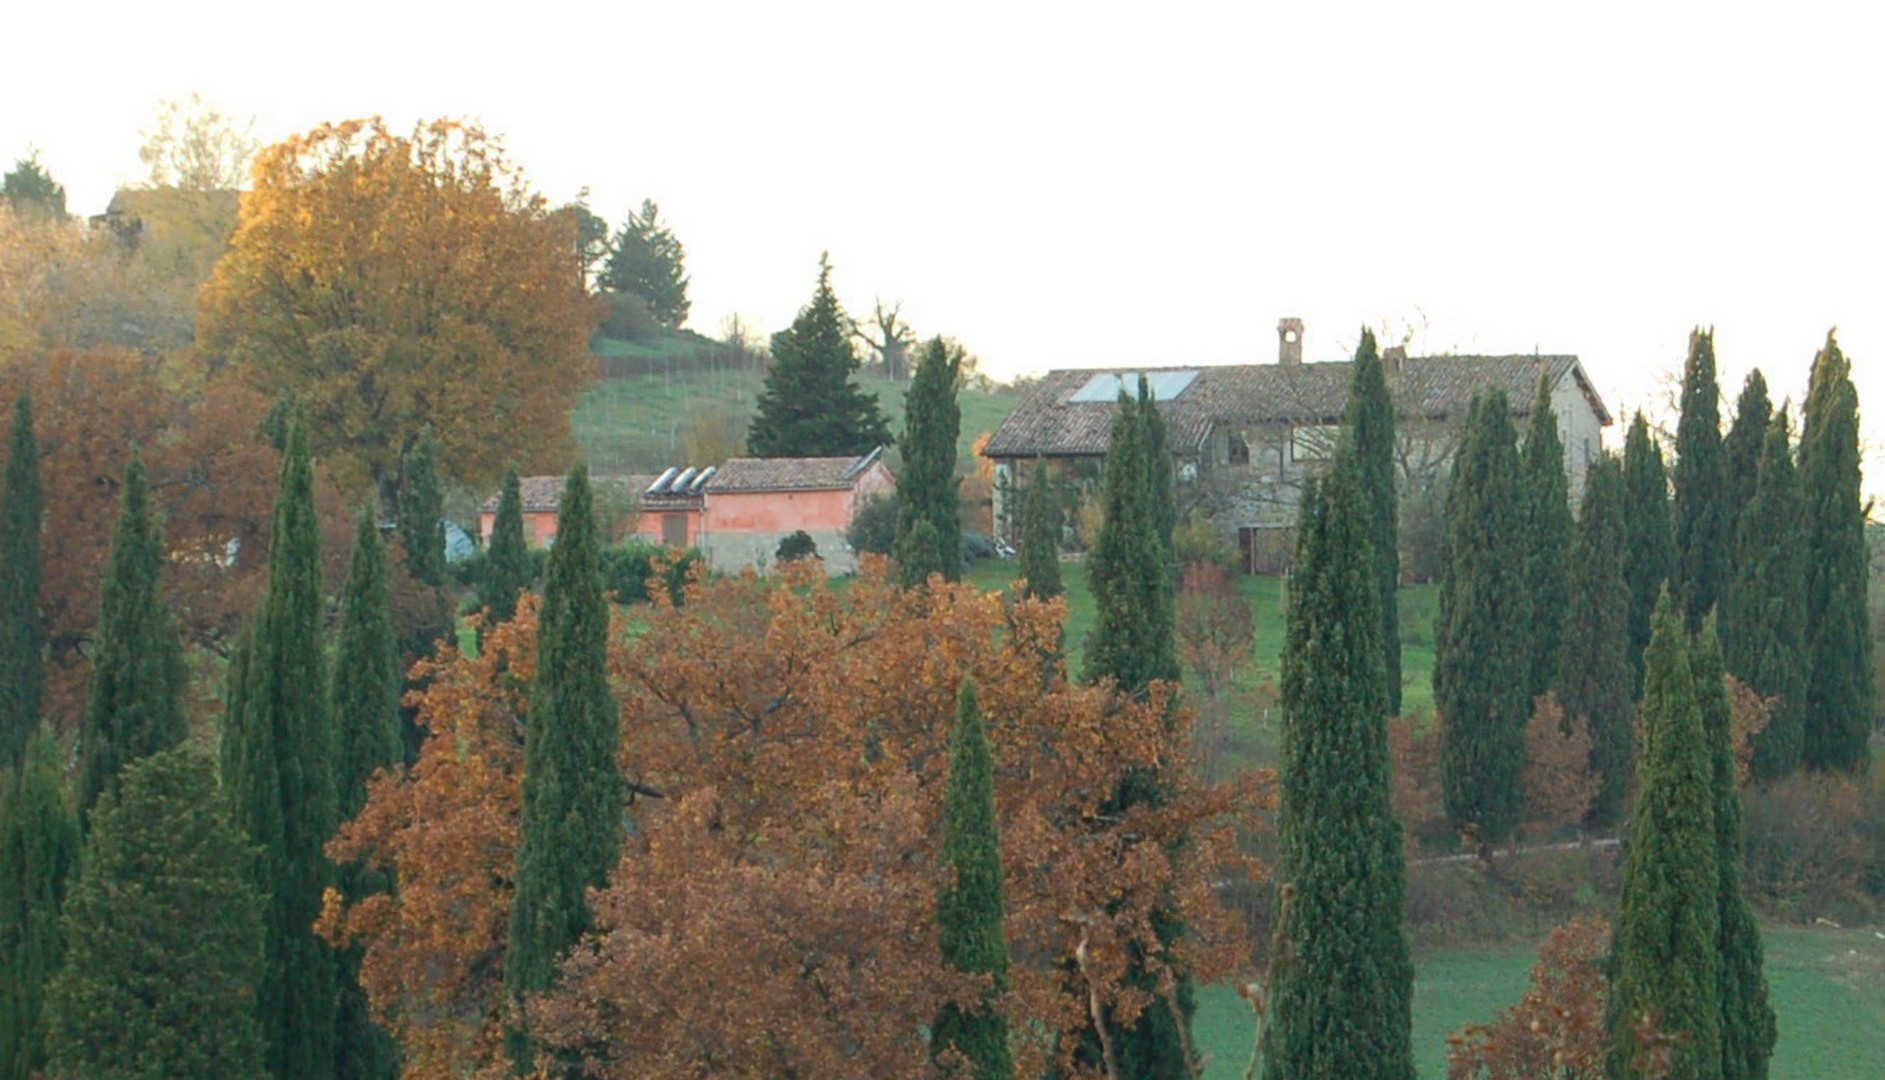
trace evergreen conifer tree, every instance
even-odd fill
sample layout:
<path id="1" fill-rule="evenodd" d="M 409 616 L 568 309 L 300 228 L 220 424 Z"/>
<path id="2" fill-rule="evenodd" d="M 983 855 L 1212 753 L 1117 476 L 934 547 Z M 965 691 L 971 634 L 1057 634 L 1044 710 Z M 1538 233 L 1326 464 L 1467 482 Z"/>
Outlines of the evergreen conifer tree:
<path id="1" fill-rule="evenodd" d="M 1665 591 L 1654 614 L 1641 711 L 1643 744 L 1618 914 L 1613 926 L 1610 987 L 1606 1013 L 1611 1077 L 1636 1077 L 1636 1023 L 1653 1012 L 1658 1031 L 1687 1035 L 1674 1051 L 1673 1080 L 1718 1077 L 1721 1063 L 1718 865 L 1713 760 L 1709 752 L 1680 605 Z"/>
<path id="2" fill-rule="evenodd" d="M 523 530 L 520 484 L 516 471 L 512 467 L 507 472 L 487 551 L 484 575 L 478 584 L 478 603 L 487 613 L 487 625 L 494 626 L 508 621 L 514 616 L 518 595 L 532 586 L 533 569 Z"/>
<path id="3" fill-rule="evenodd" d="M 1693 330 L 1682 383 L 1681 412 L 1676 435 L 1676 460 L 1672 474 L 1674 498 L 1675 589 L 1692 630 L 1716 606 L 1726 585 L 1730 554 L 1727 530 L 1731 497 L 1720 429 L 1719 399 L 1712 331 Z"/>
<path id="4" fill-rule="evenodd" d="M 943 858 L 947 875 L 938 899 L 939 942 L 945 966 L 955 971 L 990 976 L 990 991 L 973 1009 L 946 1004 L 931 1027 L 931 1052 L 939 1059 L 952 1050 L 964 1057 L 967 1068 L 960 1074 L 978 1080 L 1008 1080 L 1014 1073 L 1007 1043 L 1007 1023 L 995 999 L 1007 989 L 1008 951 L 1004 933 L 1004 909 L 1001 860 L 994 799 L 991 755 L 987 732 L 970 683 L 964 683 L 951 742 L 949 770 L 943 820 Z"/>
<path id="5" fill-rule="evenodd" d="M 1381 640 L 1391 715 L 1398 715 L 1401 707 L 1401 666 L 1398 612 L 1399 560 L 1398 502 L 1394 462 L 1396 427 L 1394 405 L 1372 331 L 1364 327 L 1354 360 L 1346 415 L 1370 519 L 1369 536 L 1374 559 L 1374 574 L 1380 591 Z"/>
<path id="6" fill-rule="evenodd" d="M 338 744 L 331 721 L 321 628 L 324 615 L 312 475 L 305 433 L 298 419 L 289 426 L 273 518 L 266 593 L 231 663 L 221 747 L 223 786 L 236 827 L 259 851 L 254 878 L 264 905 L 264 972 L 257 1003 L 269 1073 L 278 1080 L 327 1080 L 334 1076 L 336 977 L 334 954 L 312 931 L 331 872 L 322 850 L 337 825 L 334 760 Z"/>
<path id="7" fill-rule="evenodd" d="M 1283 664 L 1283 719 L 1278 879 L 1296 889 L 1282 932 L 1291 944 L 1288 960 L 1278 967 L 1272 990 L 1264 1076 L 1270 1080 L 1335 1077 L 1413 1078 L 1411 1042 L 1412 963 L 1403 925 L 1405 882 L 1401 830 L 1394 814 L 1387 734 L 1388 692 L 1380 644 L 1379 583 L 1371 549 L 1373 513 L 1353 445 L 1348 445 L 1324 481 L 1311 481 L 1301 504 Z"/>
<path id="8" fill-rule="evenodd" d="M 16 402 L 7 455 L 4 487 L 0 487 L 0 767 L 18 763 L 38 723 L 43 683 L 44 628 L 39 607 L 41 572 L 40 536 L 42 512 L 38 454 L 30 399 L 22 394 Z"/>
<path id="9" fill-rule="evenodd" d="M 1026 583 L 1023 595 L 1033 599 L 1049 599 L 1063 593 L 1059 559 L 1060 540 L 1059 512 L 1044 461 L 1037 461 L 1031 484 L 1027 491 L 1022 534 L 1022 576 Z"/>
<path id="10" fill-rule="evenodd" d="M 28 1080 L 45 1068 L 47 1046 L 44 1032 L 46 985 L 61 965 L 66 938 L 60 915 L 81 860 L 78 821 L 61 788 L 62 758 L 57 740 L 43 724 L 29 743 L 19 769 L 0 767 L 0 1080 Z"/>
<path id="11" fill-rule="evenodd" d="M 1725 534 L 1731 545 L 1738 534 L 1739 517 L 1753 496 L 1767 430 L 1773 412 L 1764 377 L 1758 369 L 1753 369 L 1747 376 L 1736 404 L 1735 418 L 1722 444 L 1728 494 L 1728 509 Z M 1735 549 L 1731 547 L 1728 560 L 1730 569 L 1728 579 L 1732 583 Z"/>
<path id="12" fill-rule="evenodd" d="M 1570 578 L 1556 686 L 1558 699 L 1567 717 L 1583 717 L 1591 741 L 1590 766 L 1602 779 L 1585 819 L 1591 828 L 1609 828 L 1621 818 L 1628 790 L 1634 726 L 1633 677 L 1628 657 L 1629 597 L 1623 574 L 1623 475 L 1619 459 L 1607 455 L 1594 462 L 1589 470 L 1570 563 Z"/>
<path id="13" fill-rule="evenodd" d="M 1140 449 L 1146 486 L 1145 496 L 1152 539 L 1161 546 L 1168 579 L 1165 591 L 1169 596 L 1174 590 L 1178 572 L 1173 545 L 1173 533 L 1177 523 L 1177 512 L 1173 463 L 1166 424 L 1145 377 L 1142 373 L 1139 378 L 1137 405 L 1140 412 L 1141 434 Z"/>
<path id="14" fill-rule="evenodd" d="M 646 302 L 656 321 L 669 329 L 680 327 L 686 320 L 691 304 L 686 295 L 690 280 L 685 271 L 683 246 L 665 223 L 660 222 L 658 205 L 645 198 L 638 213 L 631 214 L 618 230 L 598 283 L 605 289 L 638 297 Z"/>
<path id="15" fill-rule="evenodd" d="M 958 484 L 954 474 L 961 415 L 957 399 L 962 353 L 938 337 L 925 344 L 906 397 L 906 430 L 902 442 L 904 473 L 898 480 L 899 516 L 896 546 L 903 585 L 921 584 L 934 569 L 948 581 L 960 580 L 962 563 Z M 911 548 L 916 541 L 912 529 L 919 522 L 929 522 L 933 536 L 924 541 L 934 550 L 927 557 Z"/>
<path id="16" fill-rule="evenodd" d="M 1808 769 L 1860 771 L 1867 767 L 1866 741 L 1874 718 L 1870 628 L 1867 618 L 1868 561 L 1864 533 L 1856 393 L 1850 377 L 1850 366 L 1830 331 L 1824 347 L 1816 356 L 1810 378 L 1799 455 L 1799 476 L 1806 533 L 1805 607 L 1808 681 L 1804 718 L 1803 760 Z"/>
<path id="17" fill-rule="evenodd" d="M 1533 697 L 1544 694 L 1554 683 L 1563 631 L 1568 589 L 1569 563 L 1574 532 L 1565 467 L 1565 454 L 1550 396 L 1550 386 L 1542 377 L 1532 407 L 1522 458 L 1526 517 L 1526 575 L 1532 610 L 1531 656 L 1528 689 Z"/>
<path id="18" fill-rule="evenodd" d="M 1624 535 L 1625 578 L 1630 590 L 1630 661 L 1633 670 L 1632 697 L 1640 693 L 1652 613 L 1661 589 L 1674 573 L 1674 543 L 1670 520 L 1668 482 L 1660 446 L 1653 438 L 1642 412 L 1637 412 L 1627 433 L 1623 461 L 1625 489 Z"/>
<path id="19" fill-rule="evenodd" d="M 772 338 L 772 359 L 747 438 L 748 451 L 758 457 L 858 456 L 890 441 L 890 435 L 875 398 L 858 388 L 851 378 L 858 364 L 842 310 L 830 284 L 829 256 L 821 255 L 818 280 L 811 302 L 799 312 L 791 327 Z"/>
<path id="20" fill-rule="evenodd" d="M 899 582 L 906 587 L 919 586 L 927 582 L 931 574 L 944 575 L 946 581 L 946 567 L 941 554 L 942 544 L 932 523 L 928 519 L 917 518 L 899 531 L 892 553 L 897 565 Z M 794 534 L 804 535 L 809 542 L 809 534 Z"/>
<path id="21" fill-rule="evenodd" d="M 256 855 L 230 820 L 210 762 L 184 745 L 126 764 L 116 792 L 108 791 L 94 808 L 85 864 L 66 907 L 66 964 L 52 983 L 48 1003 L 49 1075 L 58 1080 L 142 1080 L 159 1077 L 213 1077 L 249 1080 L 290 1074 L 264 1071 L 264 1036 L 256 1014 L 256 981 L 263 976 L 264 906 L 249 872 Z"/>
<path id="22" fill-rule="evenodd" d="M 1740 516 L 1733 581 L 1721 608 L 1720 633 L 1728 670 L 1754 690 L 1774 702 L 1767 726 L 1753 738 L 1752 775 L 1765 783 L 1797 771 L 1801 763 L 1806 686 L 1805 564 L 1800 539 L 1802 512 L 1797 474 L 1792 459 L 1787 418 L 1783 409 L 1767 427 L 1754 492 Z"/>
<path id="23" fill-rule="evenodd" d="M 414 579 L 428 586 L 442 587 L 446 574 L 443 498 L 436 464 L 437 442 L 427 430 L 404 456 L 398 499 L 397 527 L 409 571 Z"/>
<path id="24" fill-rule="evenodd" d="M 602 887 L 618 856 L 624 791 L 617 763 L 618 715 L 607 684 L 606 659 L 608 612 L 602 591 L 593 498 L 587 468 L 579 463 L 568 475 L 561 498 L 557 532 L 551 553 L 540 614 L 536 677 L 530 691 L 525 730 L 521 831 L 505 968 L 505 987 L 520 1013 L 523 997 L 552 986 L 558 960 L 591 925 L 585 890 Z M 514 1027 L 510 1040 L 513 1062 L 524 1072 L 533 1055 L 523 1029 Z"/>
<path id="25" fill-rule="evenodd" d="M 125 472 L 120 519 L 115 530 L 101 597 L 88 700 L 79 739 L 80 762 L 78 807 L 82 824 L 101 792 L 115 789 L 117 775 L 125 763 L 175 746 L 188 735 L 188 722 L 180 700 L 185 678 L 180 638 L 163 599 L 160 576 L 165 559 L 161 530 L 152 519 L 145 468 L 135 452 Z"/>
<path id="26" fill-rule="evenodd" d="M 1524 804 L 1521 780 L 1524 757 L 1523 732 L 1531 710 L 1531 604 L 1526 581 L 1525 505 L 1516 437 L 1502 390 L 1474 401 L 1454 464 L 1448 492 L 1433 685 L 1441 729 L 1441 767 L 1446 811 L 1455 826 L 1474 825 L 1483 841 L 1502 841 L 1516 824 Z"/>
<path id="27" fill-rule="evenodd" d="M 1111 678 L 1125 694 L 1139 694 L 1154 679 L 1175 681 L 1179 678 L 1167 541 L 1162 545 L 1157 538 L 1147 461 L 1147 431 L 1139 401 L 1122 391 L 1114 417 L 1101 486 L 1103 522 L 1087 561 L 1089 583 L 1097 614 L 1086 644 L 1085 679 L 1091 683 Z"/>

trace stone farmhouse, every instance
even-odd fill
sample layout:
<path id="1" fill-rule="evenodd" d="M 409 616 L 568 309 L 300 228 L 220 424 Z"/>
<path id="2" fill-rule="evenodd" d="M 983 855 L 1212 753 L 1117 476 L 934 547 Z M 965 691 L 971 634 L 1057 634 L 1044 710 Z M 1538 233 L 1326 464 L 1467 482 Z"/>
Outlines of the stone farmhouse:
<path id="1" fill-rule="evenodd" d="M 1017 487 L 1028 482 L 1036 458 L 1064 476 L 1094 476 L 1105 454 L 1120 388 L 1135 393 L 1142 372 L 1168 426 L 1182 510 L 1200 509 L 1236 547 L 1246 573 L 1274 573 L 1286 569 L 1293 548 L 1297 501 L 1303 480 L 1325 465 L 1337 442 L 1348 396 L 1352 362 L 1302 363 L 1303 322 L 1291 317 L 1280 322 L 1277 364 L 1157 368 L 1056 370 L 1048 373 L 995 432 L 981 452 L 995 463 L 994 515 L 998 534 L 1013 539 L 1019 530 Z M 1602 452 L 1602 431 L 1613 419 L 1575 355 L 1443 355 L 1411 357 L 1391 346 L 1382 355 L 1396 406 L 1400 479 L 1404 499 L 1442 489 L 1470 402 L 1477 395 L 1503 388 L 1522 431 L 1542 378 L 1547 385 L 1565 449 L 1565 465 L 1575 499 L 1590 462 Z"/>

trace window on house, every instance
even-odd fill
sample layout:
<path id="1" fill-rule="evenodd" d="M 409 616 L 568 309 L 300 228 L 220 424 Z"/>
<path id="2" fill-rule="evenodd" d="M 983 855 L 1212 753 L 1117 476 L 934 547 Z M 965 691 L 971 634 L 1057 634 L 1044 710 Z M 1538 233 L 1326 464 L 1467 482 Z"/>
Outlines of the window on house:
<path id="1" fill-rule="evenodd" d="M 1338 443 L 1341 429 L 1339 425 L 1302 425 L 1291 428 L 1290 453 L 1292 462 L 1316 462 L 1328 460 L 1333 454 Z"/>
<path id="2" fill-rule="evenodd" d="M 682 513 L 665 513 L 661 517 L 662 540 L 663 544 L 670 547 L 685 547 L 687 540 L 687 515 Z"/>
<path id="3" fill-rule="evenodd" d="M 1250 452 L 1247 442 L 1235 432 L 1228 434 L 1227 449 L 1227 463 L 1233 465 L 1248 465 L 1250 461 Z"/>

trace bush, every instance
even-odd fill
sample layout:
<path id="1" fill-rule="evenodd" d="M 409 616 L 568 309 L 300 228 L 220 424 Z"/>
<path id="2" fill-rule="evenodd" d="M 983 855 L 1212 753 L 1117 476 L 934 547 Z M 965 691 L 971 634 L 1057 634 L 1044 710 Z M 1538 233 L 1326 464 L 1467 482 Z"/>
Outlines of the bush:
<path id="1" fill-rule="evenodd" d="M 1202 512 L 1194 509 L 1173 531 L 1173 546 L 1177 564 L 1181 567 L 1204 564 L 1221 569 L 1225 575 L 1234 577 L 1241 569 L 1236 551 L 1222 531 L 1215 527 Z"/>
<path id="2" fill-rule="evenodd" d="M 672 602 L 678 605 L 683 604 L 683 595 L 689 569 L 703 556 L 696 548 L 678 552 L 660 545 L 638 540 L 631 540 L 621 545 L 605 548 L 600 552 L 599 567 L 604 589 L 615 596 L 617 603 L 630 604 L 647 602 L 651 599 L 650 586 L 665 587 Z"/>
<path id="3" fill-rule="evenodd" d="M 624 293 L 608 292 L 603 294 L 610 310 L 598 330 L 599 335 L 628 341 L 643 342 L 651 340 L 659 333 L 661 327 L 647 301 L 638 296 Z"/>
<path id="4" fill-rule="evenodd" d="M 901 503 L 897 496 L 872 495 L 865 499 L 854 515 L 847 533 L 847 540 L 854 552 L 889 555 L 894 544 L 897 518 Z"/>
<path id="5" fill-rule="evenodd" d="M 484 581 L 489 563 L 488 550 L 484 547 L 480 547 L 462 559 L 448 564 L 448 573 L 453 583 L 462 589 L 475 591 Z M 541 581 L 546 568 L 549 553 L 547 548 L 532 548 L 527 551 L 531 564 L 531 577 L 533 584 Z"/>
<path id="6" fill-rule="evenodd" d="M 803 558 L 817 558 L 818 552 L 814 541 L 805 530 L 798 530 L 782 538 L 775 552 L 776 562 L 781 563 Z"/>
<path id="7" fill-rule="evenodd" d="M 1776 918 L 1803 923 L 1822 917 L 1843 923 L 1867 921 L 1877 911 L 1879 898 L 1865 889 L 1868 869 L 1879 862 L 1877 835 L 1867 818 L 1867 797 L 1851 779 L 1839 775 L 1800 773 L 1747 793 L 1745 805 L 1745 882 L 1750 900 L 1764 913 Z"/>
<path id="8" fill-rule="evenodd" d="M 999 553 L 992 538 L 984 533 L 972 530 L 964 530 L 961 535 L 961 556 L 965 564 L 976 560 L 999 557 Z"/>

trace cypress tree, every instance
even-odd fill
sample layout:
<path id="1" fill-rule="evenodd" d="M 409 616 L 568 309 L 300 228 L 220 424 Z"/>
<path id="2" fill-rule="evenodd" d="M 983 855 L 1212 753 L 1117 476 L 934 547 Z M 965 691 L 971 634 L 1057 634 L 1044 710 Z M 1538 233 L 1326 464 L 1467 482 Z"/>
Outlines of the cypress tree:
<path id="1" fill-rule="evenodd" d="M 942 544 L 932 523 L 926 519 L 918 518 L 899 531 L 893 550 L 901 583 L 906 587 L 923 585 L 931 574 L 946 575 L 946 565 L 941 556 Z"/>
<path id="2" fill-rule="evenodd" d="M 1473 401 L 1448 491 L 1433 684 L 1441 728 L 1441 764 L 1446 810 L 1455 826 L 1475 825 L 1482 840 L 1495 843 L 1508 835 L 1522 811 L 1523 732 L 1531 711 L 1531 602 L 1526 586 L 1525 510 L 1519 456 L 1505 396 L 1499 391 Z"/>
<path id="3" fill-rule="evenodd" d="M 158 1077 L 211 1077 L 256 1080 L 265 1074 L 263 1030 L 256 1017 L 255 986 L 263 971 L 264 905 L 248 873 L 256 854 L 227 815 L 210 761 L 182 745 L 127 764 L 115 792 L 107 791 L 94 808 L 85 864 L 66 908 L 66 964 L 52 984 L 48 1003 L 50 1075 L 58 1080 L 141 1080 Z"/>
<path id="4" fill-rule="evenodd" d="M 1059 559 L 1059 509 L 1047 476 L 1045 461 L 1037 461 L 1032 481 L 1027 493 L 1022 536 L 1022 576 L 1025 581 L 1024 595 L 1033 599 L 1049 599 L 1063 593 Z"/>
<path id="5" fill-rule="evenodd" d="M 17 399 L 9 442 L 4 488 L 0 488 L 0 766 L 18 763 L 38 723 L 43 684 L 44 629 L 39 608 L 41 572 L 40 533 L 42 512 L 38 454 L 30 398 L 23 394 Z"/>
<path id="6" fill-rule="evenodd" d="M 515 468 L 510 468 L 507 472 L 487 551 L 485 573 L 478 586 L 478 603 L 487 613 L 487 625 L 493 626 L 509 621 L 514 615 L 518 595 L 531 587 L 533 581 L 532 564 L 523 531 L 520 484 Z"/>
<path id="7" fill-rule="evenodd" d="M 1866 742 L 1874 718 L 1870 628 L 1867 618 L 1868 561 L 1864 533 L 1865 508 L 1861 498 L 1856 391 L 1850 379 L 1850 366 L 1830 331 L 1824 348 L 1815 356 L 1802 428 L 1799 474 L 1806 531 L 1806 608 L 1808 684 L 1804 717 L 1803 761 L 1810 769 L 1864 771 L 1868 762 Z"/>
<path id="8" fill-rule="evenodd" d="M 939 1058 L 952 1050 L 961 1054 L 968 1066 L 964 1074 L 977 1080 L 1006 1080 L 1014 1075 L 1007 1042 L 1007 1024 L 995 998 L 1007 988 L 1008 952 L 1004 934 L 1003 881 L 993 787 L 991 754 L 986 729 L 970 683 L 963 684 L 952 738 L 943 820 L 943 856 L 946 877 L 938 897 L 939 942 L 944 964 L 952 970 L 990 977 L 989 991 L 972 1009 L 951 1003 L 944 1006 L 931 1029 L 932 1054 Z"/>
<path id="9" fill-rule="evenodd" d="M 906 429 L 902 442 L 904 473 L 898 480 L 899 512 L 897 548 L 904 586 L 925 582 L 932 567 L 948 581 L 960 580 L 962 565 L 958 486 L 954 473 L 961 414 L 957 398 L 962 352 L 936 337 L 924 346 L 906 398 Z M 911 529 L 920 521 L 929 523 L 935 536 L 927 541 L 934 553 L 926 558 L 913 550 L 908 554 L 915 564 L 905 563 L 903 551 L 911 546 Z"/>
<path id="10" fill-rule="evenodd" d="M 1723 1080 L 1764 1080 L 1778 1030 L 1764 974 L 1763 946 L 1758 924 L 1741 888 L 1740 867 L 1743 846 L 1742 807 L 1733 742 L 1731 707 L 1725 683 L 1722 649 L 1711 617 L 1694 640 L 1692 665 L 1709 758 L 1712 783 L 1717 892 L 1720 1024 Z"/>
<path id="11" fill-rule="evenodd" d="M 1387 737 L 1388 689 L 1379 640 L 1379 583 L 1371 549 L 1372 511 L 1352 446 L 1343 449 L 1325 481 L 1309 483 L 1300 510 L 1283 665 L 1283 719 L 1278 881 L 1292 884 L 1297 892 L 1282 932 L 1289 942 L 1289 960 L 1278 967 L 1272 992 L 1264 1076 L 1270 1080 L 1301 1078 L 1413 1078 L 1411 1043 L 1412 962 L 1403 926 L 1405 882 L 1401 830 L 1394 813 Z"/>
<path id="12" fill-rule="evenodd" d="M 538 636 L 538 661 L 525 724 L 521 830 L 505 972 L 506 988 L 520 1015 L 523 998 L 553 985 L 557 962 L 591 925 L 585 890 L 602 887 L 617 858 L 623 805 L 622 782 L 617 763 L 618 717 L 606 680 L 607 609 L 602 592 L 592 493 L 586 466 L 578 464 L 567 477 L 544 589 Z M 525 1073 L 533 1053 L 520 1027 L 510 1035 L 513 1063 Z"/>
<path id="13" fill-rule="evenodd" d="M 397 529 L 405 554 L 407 566 L 414 579 L 428 586 L 443 586 L 446 573 L 443 498 L 436 465 L 437 445 L 431 431 L 426 431 L 404 455 L 397 507 Z"/>
<path id="14" fill-rule="evenodd" d="M 337 826 L 334 760 L 338 745 L 330 717 L 321 628 L 323 609 L 312 474 L 303 425 L 293 420 L 287 434 L 273 519 L 266 592 L 232 663 L 221 749 L 222 783 L 236 828 L 259 850 L 254 879 L 264 904 L 264 972 L 256 1009 L 263 1029 L 267 1070 L 278 1080 L 328 1080 L 334 1075 L 336 979 L 335 956 L 312 932 L 331 873 L 321 848 Z"/>
<path id="15" fill-rule="evenodd" d="M 1611 1076 L 1637 1077 L 1635 1026 L 1640 1018 L 1653 1011 L 1659 1031 L 1688 1035 L 1675 1050 L 1671 1080 L 1719 1077 L 1721 1057 L 1718 871 L 1713 762 L 1706 738 L 1679 604 L 1664 592 L 1654 615 L 1641 710 L 1643 747 L 1618 912 L 1613 928 L 1610 989 L 1606 1010 Z"/>
<path id="16" fill-rule="evenodd" d="M 1623 573 L 1623 475 L 1620 461 L 1608 454 L 1593 463 L 1588 473 L 1573 550 L 1556 689 L 1566 717 L 1583 717 L 1591 740 L 1590 767 L 1602 778 L 1584 822 L 1592 828 L 1609 828 L 1620 819 L 1626 799 L 1632 759 L 1634 683 L 1628 657 L 1629 596 Z"/>
<path id="17" fill-rule="evenodd" d="M 1625 490 L 1624 534 L 1625 576 L 1630 592 L 1630 639 L 1629 656 L 1633 671 L 1632 696 L 1640 692 L 1644 675 L 1644 658 L 1650 635 L 1651 615 L 1661 589 L 1674 573 L 1674 543 L 1670 520 L 1668 482 L 1660 447 L 1652 437 L 1645 417 L 1637 412 L 1627 434 L 1623 462 Z"/>
<path id="18" fill-rule="evenodd" d="M 821 255 L 818 279 L 811 302 L 800 310 L 791 327 L 772 338 L 772 359 L 747 438 L 748 451 L 758 457 L 857 456 L 890 442 L 890 435 L 875 398 L 859 389 L 850 379 L 859 365 L 841 307 L 831 287 L 829 255 Z"/>
<path id="19" fill-rule="evenodd" d="M 20 769 L 0 769 L 0 1080 L 28 1080 L 45 1067 L 48 1043 L 44 1036 L 44 1005 L 48 981 L 60 967 L 68 938 L 59 917 L 80 862 L 80 836 L 76 817 L 61 788 L 62 762 L 58 741 L 44 725 L 29 742 Z"/>
<path id="20" fill-rule="evenodd" d="M 1141 432 L 1140 451 L 1143 456 L 1143 469 L 1146 486 L 1145 496 L 1152 538 L 1161 548 L 1169 579 L 1165 591 L 1169 595 L 1173 593 L 1178 572 L 1173 545 L 1173 533 L 1177 523 L 1174 470 L 1167 428 L 1145 377 L 1140 374 L 1136 404 L 1140 413 Z"/>
<path id="21" fill-rule="evenodd" d="M 1146 450 L 1148 436 L 1140 403 L 1122 390 L 1113 421 L 1101 487 L 1103 522 L 1087 561 L 1087 572 L 1096 610 L 1095 623 L 1086 643 L 1085 679 L 1094 684 L 1110 677 L 1125 694 L 1140 694 L 1152 679 L 1178 680 L 1168 539 L 1163 545 L 1157 539 Z"/>
<path id="22" fill-rule="evenodd" d="M 1401 666 L 1398 609 L 1399 560 L 1398 533 L 1398 509 L 1394 459 L 1396 422 L 1393 403 L 1372 330 L 1363 329 L 1354 360 L 1346 416 L 1370 521 L 1369 534 L 1380 601 L 1381 629 L 1380 634 L 1391 715 L 1398 715 L 1401 708 Z"/>
<path id="23" fill-rule="evenodd" d="M 1787 418 L 1783 409 L 1767 427 L 1754 492 L 1740 516 L 1733 581 L 1722 606 L 1720 632 L 1728 670 L 1754 690 L 1775 701 L 1767 726 L 1753 738 L 1752 774 L 1763 783 L 1778 779 L 1800 768 L 1806 688 L 1805 565 L 1798 536 L 1802 514 L 1797 476 L 1792 459 Z"/>
<path id="24" fill-rule="evenodd" d="M 1563 631 L 1568 589 L 1569 562 L 1575 526 L 1570 509 L 1564 450 L 1546 381 L 1541 378 L 1532 408 L 1522 456 L 1526 525 L 1526 580 L 1531 599 L 1532 623 L 1529 692 L 1535 698 L 1553 685 Z"/>
<path id="25" fill-rule="evenodd" d="M 1747 376 L 1736 404 L 1735 418 L 1722 446 L 1728 496 L 1727 520 L 1724 534 L 1731 546 L 1737 536 L 1740 515 L 1753 496 L 1761 457 L 1772 410 L 1764 377 L 1757 368 Z M 1730 547 L 1728 563 L 1730 568 L 1728 579 L 1732 583 L 1735 549 Z"/>
<path id="26" fill-rule="evenodd" d="M 180 640 L 162 596 L 160 576 L 165 557 L 161 532 L 151 516 L 145 468 L 135 452 L 125 472 L 120 514 L 106 568 L 93 654 L 90 690 L 79 739 L 80 766 L 78 810 L 83 824 L 100 793 L 115 789 L 117 775 L 125 763 L 175 746 L 188 735 L 188 722 L 180 700 L 185 676 Z"/>
<path id="27" fill-rule="evenodd" d="M 1720 430 L 1719 399 L 1712 331 L 1693 330 L 1681 390 L 1681 412 L 1676 435 L 1676 460 L 1673 471 L 1676 568 L 1673 583 L 1692 629 L 1717 605 L 1727 582 L 1730 490 Z"/>

